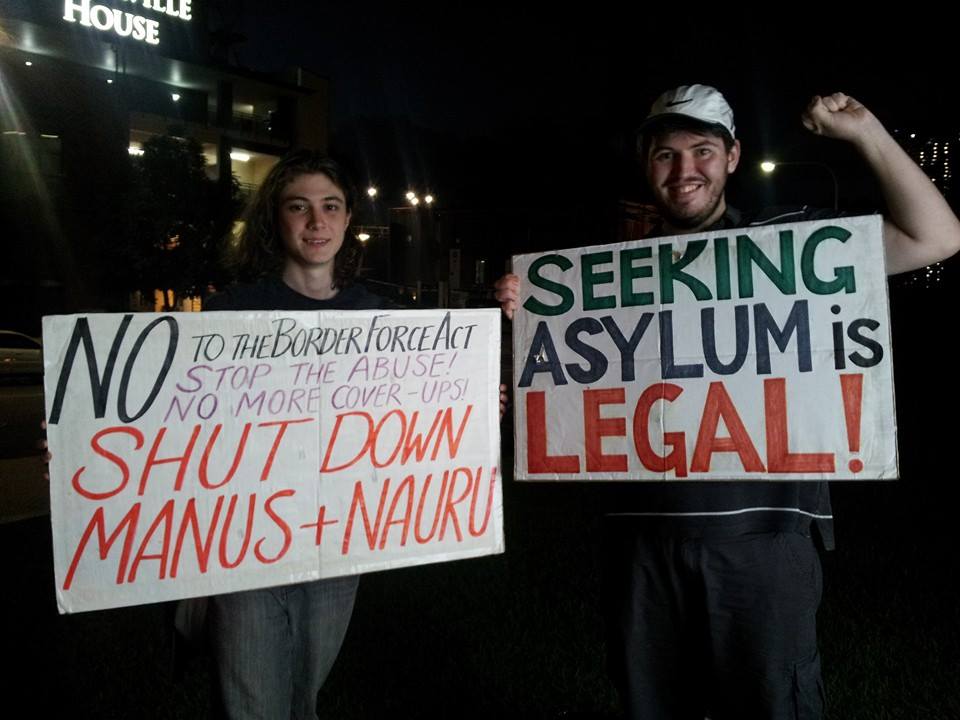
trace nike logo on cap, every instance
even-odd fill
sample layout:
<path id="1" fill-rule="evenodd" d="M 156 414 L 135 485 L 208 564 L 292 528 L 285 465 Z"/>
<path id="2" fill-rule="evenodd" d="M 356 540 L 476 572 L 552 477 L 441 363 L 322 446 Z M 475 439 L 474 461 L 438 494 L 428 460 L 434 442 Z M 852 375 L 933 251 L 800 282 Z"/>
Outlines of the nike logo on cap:
<path id="1" fill-rule="evenodd" d="M 684 100 L 679 100 L 667 103 L 665 107 L 672 107 L 688 103 L 692 101 L 692 97 Z"/>

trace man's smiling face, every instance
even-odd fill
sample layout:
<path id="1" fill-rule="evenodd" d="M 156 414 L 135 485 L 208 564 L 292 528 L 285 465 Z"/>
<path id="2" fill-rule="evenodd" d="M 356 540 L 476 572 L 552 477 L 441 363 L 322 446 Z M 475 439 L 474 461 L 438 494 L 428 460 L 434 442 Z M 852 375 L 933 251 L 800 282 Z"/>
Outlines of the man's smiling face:
<path id="1" fill-rule="evenodd" d="M 646 175 L 658 206 L 668 227 L 683 232 L 695 231 L 710 225 L 722 216 L 726 208 L 724 192 L 728 175 L 734 171 L 739 160 L 739 142 L 734 142 L 729 151 L 722 137 L 708 132 L 703 133 L 685 130 L 676 130 L 652 137 L 646 157 Z"/>

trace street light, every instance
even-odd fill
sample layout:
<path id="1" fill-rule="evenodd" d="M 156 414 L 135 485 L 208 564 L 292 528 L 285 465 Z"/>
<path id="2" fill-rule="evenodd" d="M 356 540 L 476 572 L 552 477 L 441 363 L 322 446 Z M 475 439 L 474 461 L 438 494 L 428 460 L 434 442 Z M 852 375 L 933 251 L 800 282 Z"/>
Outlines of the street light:
<path id="1" fill-rule="evenodd" d="M 760 163 L 761 170 L 766 174 L 772 174 L 779 166 L 815 166 L 823 168 L 830 176 L 833 188 L 833 209 L 838 210 L 838 199 L 839 193 L 837 177 L 832 169 L 825 163 L 818 161 L 797 161 L 775 162 L 771 160 L 765 160 Z"/>
<path id="2" fill-rule="evenodd" d="M 369 186 L 366 192 L 371 199 L 377 198 L 376 197 L 378 193 L 378 189 L 373 186 Z"/>

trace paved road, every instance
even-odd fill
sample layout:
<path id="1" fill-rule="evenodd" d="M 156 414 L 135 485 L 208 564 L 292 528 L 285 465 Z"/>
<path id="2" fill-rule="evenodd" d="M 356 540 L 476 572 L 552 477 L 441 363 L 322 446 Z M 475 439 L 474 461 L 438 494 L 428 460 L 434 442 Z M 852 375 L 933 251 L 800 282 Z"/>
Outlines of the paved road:
<path id="1" fill-rule="evenodd" d="M 40 424 L 43 417 L 43 395 L 42 386 L 38 384 L 0 384 L 0 523 L 43 515 L 49 513 L 49 485 L 43 478 L 44 466 L 37 449 L 37 441 L 41 433 Z"/>

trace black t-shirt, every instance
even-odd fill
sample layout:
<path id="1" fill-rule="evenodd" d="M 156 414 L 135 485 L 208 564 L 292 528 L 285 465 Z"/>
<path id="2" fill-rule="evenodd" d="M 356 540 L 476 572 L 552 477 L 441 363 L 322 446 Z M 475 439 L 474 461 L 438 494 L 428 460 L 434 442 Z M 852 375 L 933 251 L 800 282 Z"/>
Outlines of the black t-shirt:
<path id="1" fill-rule="evenodd" d="M 205 301 L 203 309 L 212 311 L 265 310 L 351 310 L 386 309 L 392 307 L 388 301 L 370 292 L 363 285 L 353 284 L 342 289 L 330 299 L 320 300 L 308 297 L 296 292 L 279 279 L 265 279 L 256 283 L 234 286 L 212 296 Z"/>
<path id="2" fill-rule="evenodd" d="M 814 481 L 682 481 L 609 484 L 604 506 L 613 522 L 641 523 L 647 530 L 680 537 L 718 537 L 760 532 L 795 531 L 807 533 L 812 526 L 817 529 L 826 548 L 833 548 L 832 510 L 827 482 Z M 750 216 L 730 207 L 721 219 L 705 231 L 713 231 L 838 217 L 836 212 L 804 207 L 800 208 L 769 208 Z"/>

